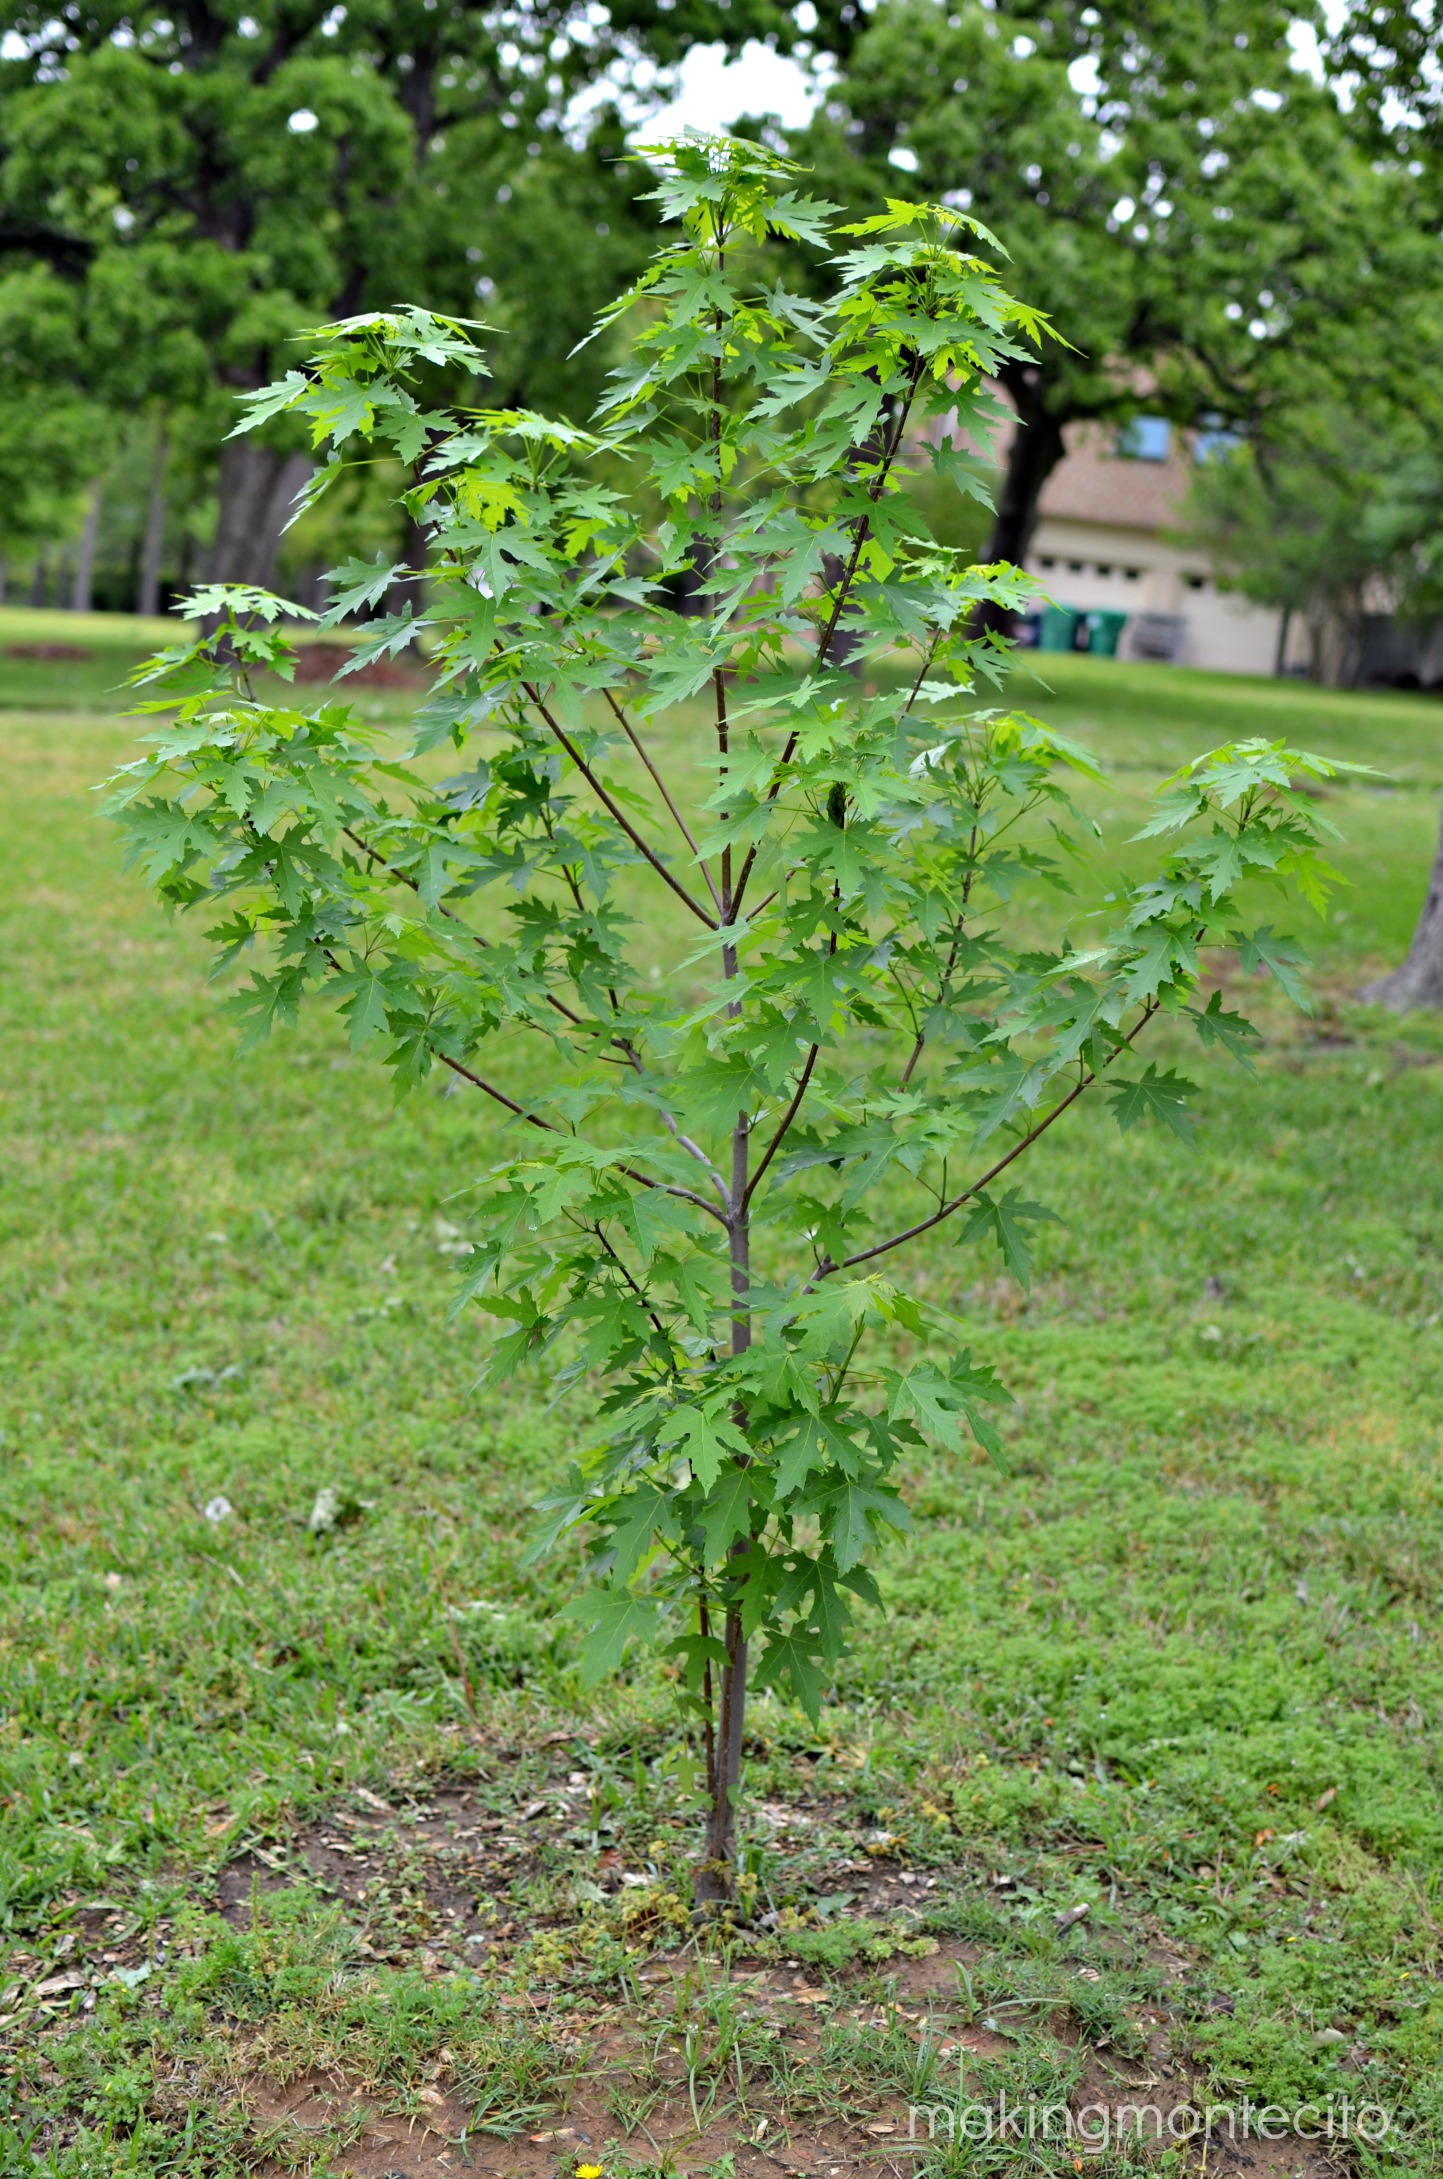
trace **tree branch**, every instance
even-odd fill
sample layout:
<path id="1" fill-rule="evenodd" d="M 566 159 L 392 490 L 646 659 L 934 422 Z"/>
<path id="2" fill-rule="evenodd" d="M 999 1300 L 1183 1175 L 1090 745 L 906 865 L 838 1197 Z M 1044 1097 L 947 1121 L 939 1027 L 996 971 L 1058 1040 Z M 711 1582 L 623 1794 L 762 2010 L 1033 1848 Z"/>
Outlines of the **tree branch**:
<path id="1" fill-rule="evenodd" d="M 592 1233 L 642 1304 L 659 1337 L 670 1347 L 671 1343 L 664 1326 L 645 1293 L 629 1270 L 620 1254 L 605 1234 L 603 1226 L 598 1222 L 591 1226 L 582 1228 Z"/>
<path id="2" fill-rule="evenodd" d="M 522 683 L 528 698 L 614 820 L 664 882 L 709 929 L 718 929 L 718 923 L 676 878 L 630 822 L 588 765 L 573 741 L 550 712 L 534 683 Z"/>
<path id="3" fill-rule="evenodd" d="M 432 1045 L 434 1056 L 453 1072 L 474 1085 L 517 1117 L 544 1131 L 564 1136 L 566 1132 L 522 1105 L 469 1068 Z M 639 1186 L 689 1202 L 723 1225 L 727 1223 L 725 1214 L 705 1198 L 677 1184 L 666 1182 L 647 1175 L 627 1164 L 615 1168 Z"/>
<path id="4" fill-rule="evenodd" d="M 74 280 L 83 279 L 96 253 L 96 244 L 45 221 L 13 215 L 0 222 L 0 254 L 21 253 L 42 258 L 56 271 Z"/>
<path id="5" fill-rule="evenodd" d="M 703 1166 L 717 1191 L 723 1204 L 729 1212 L 732 1207 L 731 1194 L 720 1172 L 706 1153 L 693 1139 L 681 1133 L 672 1114 L 663 1107 L 658 1106 L 659 1115 L 678 1145 Z M 637 1059 L 636 1064 L 639 1070 L 641 1062 Z"/>
<path id="6" fill-rule="evenodd" d="M 1085 1091 L 1096 1083 L 1102 1070 L 1091 1070 L 1036 1126 L 983 1175 L 925 1219 L 875 1245 L 837 1262 L 827 1259 L 808 1280 L 803 1292 L 808 1291 L 817 1281 L 837 1271 L 870 1261 L 937 1226 L 989 1185 L 1039 1139 Z M 1122 1049 L 1129 1046 L 1158 1009 L 1153 999 L 1122 1043 L 1103 1064 L 1109 1066 Z"/>
<path id="7" fill-rule="evenodd" d="M 611 690 L 603 692 L 610 708 L 657 787 L 683 838 L 695 857 L 719 915 L 722 909 L 722 900 L 693 836 L 656 766 Z"/>
<path id="8" fill-rule="evenodd" d="M 974 877 L 977 840 L 977 827 L 974 823 L 969 841 L 969 868 L 964 879 L 960 911 L 954 926 L 954 934 L 946 965 L 938 986 L 938 1003 L 940 1004 L 949 984 L 955 966 Z M 925 1028 L 917 1033 L 914 1044 L 900 1079 L 899 1087 L 906 1087 L 925 1046 L 926 1034 Z"/>
<path id="9" fill-rule="evenodd" d="M 671 1115 L 658 1107 L 661 1118 L 679 1145 L 704 1166 L 725 1203 L 729 1206 L 729 1196 L 721 1176 L 701 1147 L 679 1132 Z M 342 833 L 361 851 L 419 894 L 418 882 L 408 873 L 390 862 L 381 852 L 362 840 L 349 826 L 342 826 Z M 634 1071 L 645 1078 L 645 1066 L 631 1039 L 618 1032 L 610 1040 Z M 483 949 L 489 948 L 490 941 L 439 901 L 437 907 L 442 915 L 455 922 Z M 586 1020 L 553 994 L 546 993 L 547 1003 L 577 1027 L 587 1027 Z M 578 907 L 582 905 L 569 872 L 567 876 Z"/>
<path id="10" fill-rule="evenodd" d="M 814 1043 L 810 1048 L 793 1097 L 778 1129 L 745 1191 L 742 1206 L 744 1213 L 756 1188 L 794 1121 L 803 1101 L 819 1051 L 819 1045 Z M 837 933 L 834 927 L 828 946 L 828 960 L 834 960 L 837 950 Z M 834 883 L 833 892 L 834 907 L 839 906 L 839 889 Z"/>
<path id="11" fill-rule="evenodd" d="M 813 1044 L 810 1048 L 793 1097 L 777 1130 L 757 1166 L 746 1191 L 745 1203 L 749 1205 L 751 1199 L 797 1115 L 803 1101 L 819 1051 L 819 1045 Z"/>
<path id="12" fill-rule="evenodd" d="M 814 671 L 825 662 L 870 531 L 870 515 L 865 512 L 859 524 L 851 556 L 837 591 L 826 627 L 817 649 Z M 884 449 L 882 461 L 868 489 L 868 498 L 874 506 L 881 495 L 896 457 L 910 412 L 925 366 L 924 360 L 919 354 L 915 359 L 906 394 L 889 442 Z M 797 737 L 794 732 L 787 750 L 793 749 Z"/>
<path id="13" fill-rule="evenodd" d="M 680 1133 L 671 1115 L 659 1106 L 660 1116 L 677 1143 L 705 1168 L 726 1207 L 730 1209 L 730 1197 L 722 1177 L 700 1146 Z M 342 832 L 360 851 L 419 894 L 418 882 L 408 873 L 389 861 L 386 855 L 361 839 L 349 826 L 342 826 Z M 635 1072 L 645 1077 L 645 1065 L 630 1038 L 616 1032 L 609 1040 Z M 439 901 L 438 911 L 449 920 L 456 922 L 481 949 L 488 949 L 490 941 Z M 570 1023 L 581 1028 L 587 1027 L 585 1018 L 548 991 L 547 1002 Z"/>
<path id="14" fill-rule="evenodd" d="M 540 1130 L 559 1134 L 563 1132 L 538 1114 L 522 1105 L 459 1061 L 437 1049 L 433 1044 L 430 1048 L 440 1061 L 455 1074 L 471 1083 L 512 1113 Z"/>
<path id="15" fill-rule="evenodd" d="M 390 861 L 382 852 L 363 840 L 348 826 L 341 826 L 342 834 L 363 854 L 419 895 L 419 884 L 411 874 Z M 439 900 L 435 905 L 443 917 L 456 923 L 480 949 L 490 950 L 490 941 Z M 580 1027 L 586 1026 L 585 1018 L 548 991 L 545 1001 L 569 1022 Z"/>

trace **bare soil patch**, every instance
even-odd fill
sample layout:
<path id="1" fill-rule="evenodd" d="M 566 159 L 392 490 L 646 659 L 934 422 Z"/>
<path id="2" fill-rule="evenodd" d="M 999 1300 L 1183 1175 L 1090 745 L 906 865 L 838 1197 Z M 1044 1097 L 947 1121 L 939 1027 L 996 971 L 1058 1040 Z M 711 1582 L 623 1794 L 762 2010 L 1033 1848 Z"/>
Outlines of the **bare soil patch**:
<path id="1" fill-rule="evenodd" d="M 329 642 L 313 642 L 297 645 L 295 660 L 295 681 L 302 684 L 329 683 L 356 654 L 352 646 Z M 346 686 L 418 690 L 426 685 L 426 676 L 414 666 L 391 659 L 377 659 L 346 675 Z"/>
<path id="2" fill-rule="evenodd" d="M 499 2179 L 571 2179 L 579 2167 L 702 2172 L 728 2159 L 748 2179 L 843 2179 L 868 2171 L 893 2179 L 916 2172 L 931 2148 L 925 2107 L 995 2102 L 995 2075 L 1019 2050 L 1018 2023 L 968 2000 L 984 1948 L 956 1938 L 921 1934 L 930 1909 L 953 1890 L 946 1877 L 879 1857 L 838 1861 L 819 1873 L 846 1887 L 848 1920 L 885 1933 L 872 1941 L 875 1957 L 824 1968 L 816 1962 L 814 1931 L 737 1928 L 721 1948 L 679 1927 L 646 1871 L 628 1869 L 614 1846 L 587 1854 L 563 1792 L 546 1793 L 500 1817 L 464 1786 L 400 1807 L 371 1796 L 228 1863 L 217 1878 L 220 1911 L 237 1928 L 248 1924 L 256 1898 L 303 1880 L 334 1894 L 365 1927 L 360 1956 L 437 1978 L 474 1975 L 477 2012 L 563 2054 L 564 2078 L 525 2120 L 478 2108 L 476 2085 L 443 2049 L 422 2083 L 400 2097 L 374 2094 L 345 2073 L 306 2070 L 284 2079 L 237 2047 L 236 2093 L 259 2141 L 274 2140 L 277 2154 L 258 2168 L 279 2178 L 313 2140 L 345 2179 L 428 2179 L 471 2170 Z M 1203 2107 L 1207 2095 L 1181 2055 L 1182 2019 L 1164 1996 L 1135 2010 L 1128 2047 L 1089 2041 L 1066 2011 L 1037 2011 L 1026 2022 L 1081 2058 L 1068 2104 L 1081 2128 L 1097 2107 L 1139 2106 L 1144 2141 L 1186 2106 Z M 635 1899 L 632 1936 L 659 1947 L 632 1967 L 623 1989 L 581 1989 L 562 1969 L 522 1990 L 487 1984 L 514 1944 L 566 1926 L 574 1907 L 518 1913 L 516 1903 L 563 1853 L 585 1883 L 621 1906 Z M 1188 2169 L 1279 2179 L 1327 2179 L 1345 2169 L 1320 2145 L 1215 2132 L 1187 2150 Z M 1183 1987 L 1191 1964 L 1165 1947 L 1152 1947 L 1163 1990 Z M 897 2074 L 911 2053 L 914 2093 L 899 2092 Z M 717 2061 L 729 2028 L 732 2058 Z"/>

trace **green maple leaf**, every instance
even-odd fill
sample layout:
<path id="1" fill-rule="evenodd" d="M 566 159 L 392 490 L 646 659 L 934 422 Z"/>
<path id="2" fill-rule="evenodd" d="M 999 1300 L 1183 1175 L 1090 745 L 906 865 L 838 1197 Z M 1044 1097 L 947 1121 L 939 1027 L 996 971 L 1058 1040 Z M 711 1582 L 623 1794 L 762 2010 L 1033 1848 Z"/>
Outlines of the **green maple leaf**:
<path id="1" fill-rule="evenodd" d="M 733 1539 L 750 1532 L 753 1504 L 759 1479 L 755 1471 L 729 1466 L 703 1508 L 701 1518 L 704 1536 L 705 1563 L 713 1565 L 722 1562 Z"/>
<path id="2" fill-rule="evenodd" d="M 689 1461 L 694 1478 L 704 1491 L 712 1490 L 725 1458 L 736 1455 L 747 1456 L 751 1449 L 747 1438 L 726 1415 L 713 1413 L 697 1405 L 673 1409 L 658 1433 L 658 1444 L 681 1446 Z"/>
<path id="3" fill-rule="evenodd" d="M 1261 1040 L 1257 1030 L 1241 1013 L 1225 1011 L 1220 991 L 1214 990 L 1205 1010 L 1187 1008 L 1200 1041 L 1206 1047 L 1221 1046 L 1253 1077 L 1256 1073 L 1250 1048 Z"/>
<path id="4" fill-rule="evenodd" d="M 828 1492 L 823 1502 L 823 1531 L 831 1545 L 838 1572 L 845 1574 L 858 1564 L 877 1539 L 881 1526 L 905 1533 L 913 1527 L 911 1516 L 896 1490 L 847 1479 Z"/>
<path id="5" fill-rule="evenodd" d="M 842 1655 L 852 1617 L 851 1608 L 839 1591 L 836 1582 L 825 1564 L 818 1564 L 815 1570 L 811 1617 L 823 1655 L 833 1665 Z"/>
<path id="6" fill-rule="evenodd" d="M 1010 1271 L 1025 1288 L 1030 1288 L 1032 1262 L 1026 1227 L 1044 1222 L 1063 1223 L 1057 1214 L 1039 1203 L 1021 1200 L 1020 1189 L 1012 1188 L 999 1201 L 984 1192 L 977 1195 L 974 1208 L 963 1226 L 960 1237 L 965 1242 L 986 1235 L 994 1239 Z"/>
<path id="7" fill-rule="evenodd" d="M 775 1472 L 775 1490 L 778 1500 L 790 1497 L 799 1490 L 813 1471 L 835 1465 L 854 1475 L 860 1467 L 861 1447 L 824 1411 L 817 1416 L 805 1415 L 798 1417 L 788 1433 L 775 1447 L 778 1462 Z"/>
<path id="8" fill-rule="evenodd" d="M 360 608 L 372 606 L 385 597 L 397 575 L 407 572 L 405 563 L 387 563 L 383 554 L 378 551 L 371 563 L 352 556 L 331 572 L 329 579 L 330 597 L 324 620 L 325 625 L 339 624 L 351 618 Z"/>
<path id="9" fill-rule="evenodd" d="M 1170 1070 L 1162 1075 L 1151 1063 L 1141 1078 L 1109 1083 L 1107 1087 L 1111 1111 L 1122 1133 L 1148 1119 L 1158 1119 L 1180 1140 L 1191 1148 L 1195 1141 L 1195 1123 L 1187 1107 L 1187 1099 L 1197 1094 L 1195 1085 Z"/>
<path id="10" fill-rule="evenodd" d="M 580 1671 L 583 1685 L 590 1687 L 620 1666 L 628 1643 L 635 1639 L 647 1643 L 655 1638 L 661 1609 L 655 1600 L 634 1595 L 623 1589 L 593 1589 L 561 1606 L 559 1616 L 585 1629 L 580 1655 Z"/>
<path id="11" fill-rule="evenodd" d="M 335 978 L 333 988 L 347 993 L 339 1010 L 349 1023 L 350 1045 L 353 1052 L 360 1051 L 372 1038 L 385 1035 L 388 1025 L 388 1003 L 391 995 L 385 978 L 366 968 L 360 968 Z"/>
<path id="12" fill-rule="evenodd" d="M 892 1380 L 888 1408 L 892 1420 L 912 1414 L 926 1433 L 953 1450 L 961 1448 L 963 1423 L 994 1460 L 1001 1462 L 1001 1439 L 983 1412 L 985 1405 L 1007 1405 L 1009 1397 L 989 1367 L 974 1367 L 967 1349 L 955 1357 L 947 1371 L 925 1362 Z"/>
<path id="13" fill-rule="evenodd" d="M 828 1676 L 818 1655 L 817 1639 L 803 1629 L 770 1636 L 758 1668 L 756 1683 L 759 1687 L 787 1687 L 814 1726 L 819 1720 Z"/>
<path id="14" fill-rule="evenodd" d="M 670 1491 L 651 1483 L 643 1483 L 619 1501 L 613 1509 L 620 1519 L 609 1540 L 613 1554 L 611 1577 L 614 1582 L 625 1583 L 632 1578 L 651 1545 L 654 1535 L 671 1500 Z"/>
<path id="15" fill-rule="evenodd" d="M 1278 938 L 1270 926 L 1263 926 L 1250 934 L 1241 932 L 1230 933 L 1232 943 L 1237 947 L 1241 967 L 1247 975 L 1262 969 L 1270 971 L 1291 1001 L 1307 1014 L 1313 1011 L 1300 973 L 1308 964 L 1308 957 L 1292 942 Z"/>

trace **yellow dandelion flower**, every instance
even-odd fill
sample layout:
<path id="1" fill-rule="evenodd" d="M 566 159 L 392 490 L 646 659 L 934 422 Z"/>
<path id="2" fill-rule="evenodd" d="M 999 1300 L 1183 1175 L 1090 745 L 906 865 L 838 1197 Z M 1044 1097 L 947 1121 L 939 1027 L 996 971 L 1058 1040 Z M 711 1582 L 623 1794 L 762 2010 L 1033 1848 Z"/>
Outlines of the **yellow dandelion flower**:
<path id="1" fill-rule="evenodd" d="M 604 2179 L 604 2168 L 594 2164 L 584 2164 L 575 2167 L 575 2179 Z"/>

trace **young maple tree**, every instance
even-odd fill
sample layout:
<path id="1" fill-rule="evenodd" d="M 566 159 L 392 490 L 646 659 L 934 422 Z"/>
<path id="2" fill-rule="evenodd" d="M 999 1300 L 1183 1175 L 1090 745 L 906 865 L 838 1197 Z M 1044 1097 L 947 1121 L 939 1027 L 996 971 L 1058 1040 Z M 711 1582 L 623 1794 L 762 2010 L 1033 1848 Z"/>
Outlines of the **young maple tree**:
<path id="1" fill-rule="evenodd" d="M 252 1041 L 323 993 L 409 1087 L 441 1066 L 514 1118 L 510 1154 L 480 1181 L 465 1295 L 510 1324 L 488 1363 L 493 1385 L 536 1356 L 601 1381 L 597 1438 L 546 1505 L 546 1534 L 590 1533 L 594 1585 L 568 1605 L 593 1680 L 641 1637 L 677 1659 L 705 1744 L 710 1807 L 699 1893 L 730 1888 L 747 1685 L 783 1689 L 815 1719 L 858 1599 L 878 1603 L 873 1548 L 910 1526 L 898 1472 L 922 1441 L 999 1448 L 987 1411 L 1006 1396 L 944 1311 L 889 1276 L 909 1243 L 936 1229 L 995 1246 L 1025 1279 L 1031 1225 L 1050 1214 L 1009 1186 L 1010 1169 L 1076 1102 L 1096 1090 L 1124 1131 L 1152 1116 L 1186 1137 L 1190 1084 L 1134 1055 L 1150 1022 L 1172 1018 L 1246 1059 L 1252 1028 L 1198 988 L 1203 949 L 1227 945 L 1300 997 L 1291 947 L 1239 920 L 1239 881 L 1295 879 L 1316 903 L 1326 880 L 1316 809 L 1291 783 L 1331 766 L 1257 741 L 1202 757 L 1168 783 L 1148 833 L 1168 838 L 1155 873 L 1108 909 L 1109 934 L 1038 950 L 1037 888 L 1063 882 L 1068 773 L 1098 777 L 1086 754 L 996 698 L 1007 654 L 975 628 L 977 602 L 1019 603 L 1033 586 L 1011 566 L 973 567 L 932 542 L 902 488 L 917 459 L 979 490 L 965 446 L 996 420 L 988 381 L 1046 330 L 972 250 L 993 239 L 944 207 L 906 204 L 839 230 L 785 162 L 753 144 L 689 137 L 653 151 L 664 214 L 680 231 L 605 321 L 630 331 L 628 357 L 589 434 L 525 412 L 427 412 L 414 391 L 425 365 L 473 357 L 466 326 L 407 309 L 325 328 L 315 359 L 252 404 L 308 418 L 328 479 L 376 448 L 410 466 L 406 503 L 433 539 L 424 611 L 368 622 L 352 665 L 423 638 L 435 675 L 408 749 L 333 694 L 306 705 L 252 687 L 257 668 L 291 673 L 279 599 L 251 589 L 207 588 L 192 603 L 214 632 L 151 663 L 152 709 L 176 714 L 116 785 L 133 852 L 167 902 L 212 913 L 218 969 L 255 948 L 262 958 L 233 1007 Z M 840 237 L 826 302 L 788 293 L 769 263 L 768 236 L 823 250 Z M 396 569 L 340 569 L 329 625 L 385 597 Z"/>

